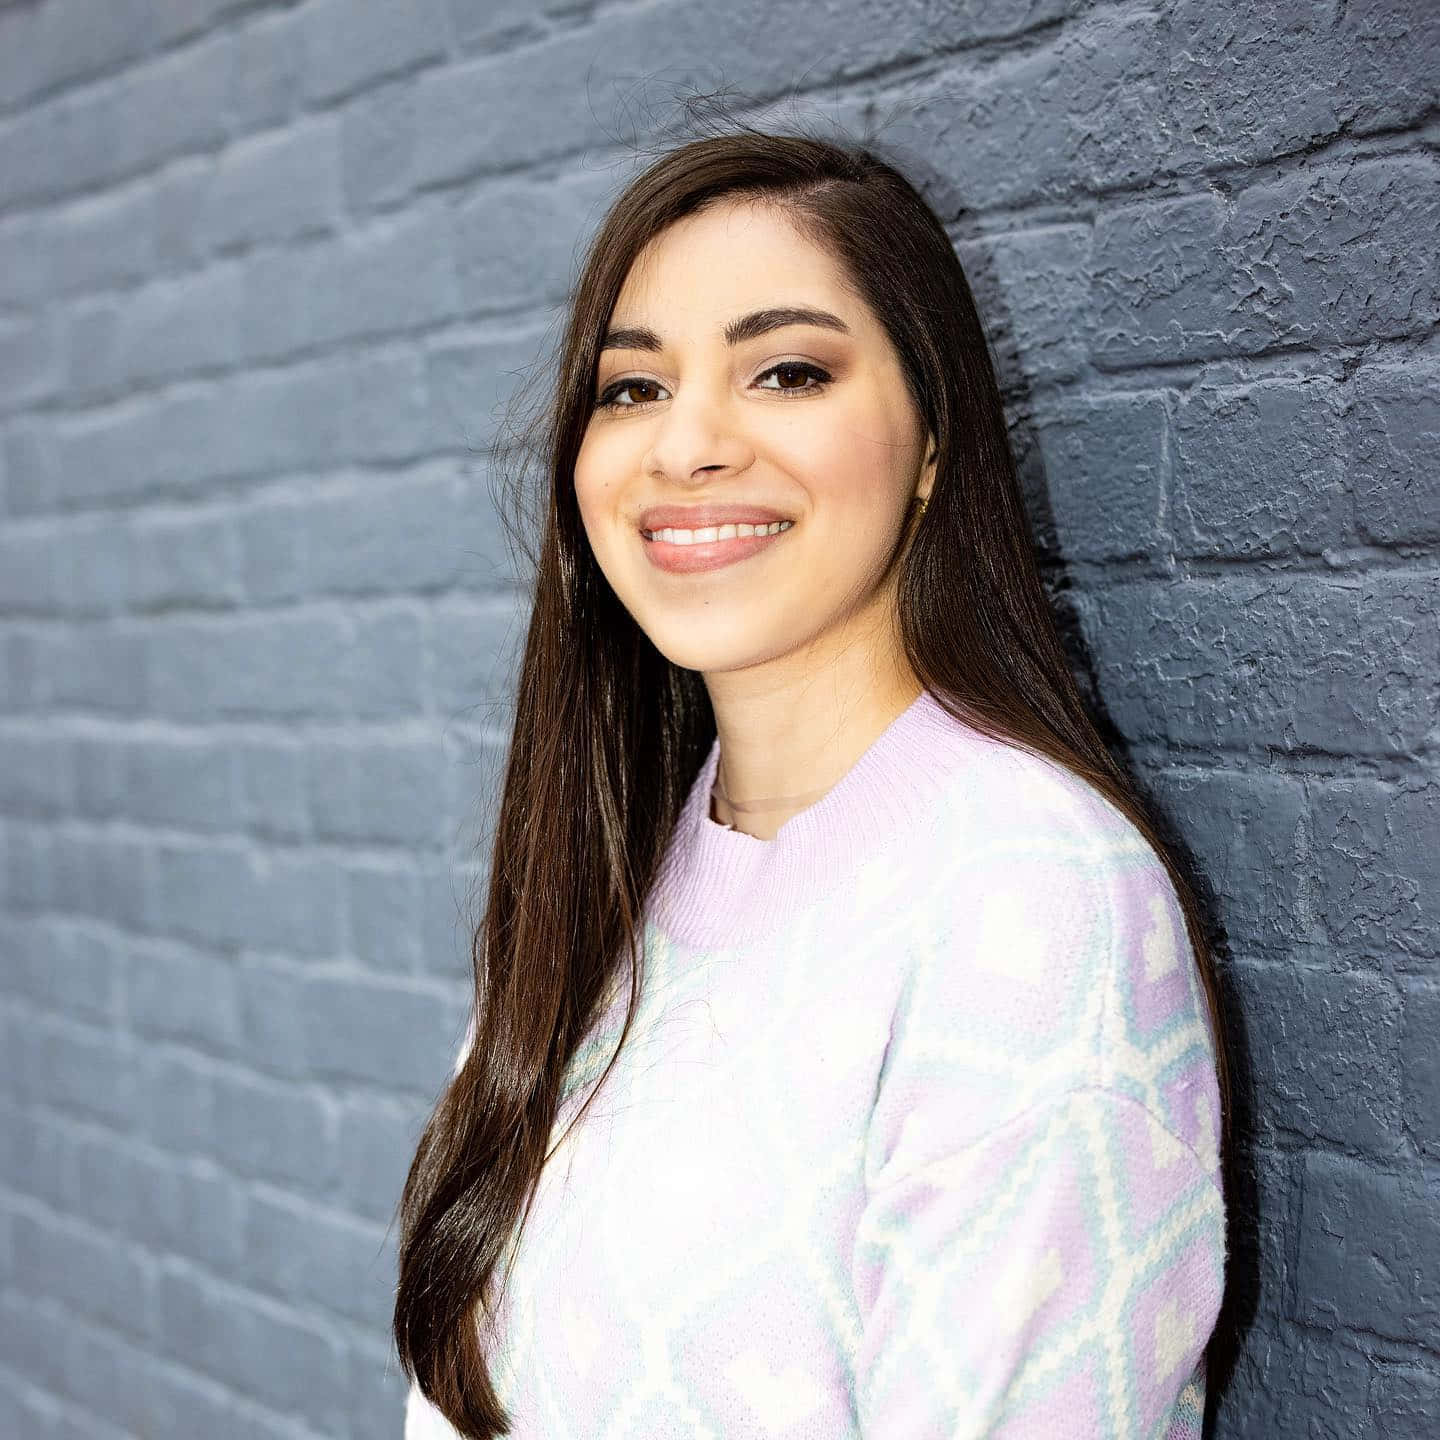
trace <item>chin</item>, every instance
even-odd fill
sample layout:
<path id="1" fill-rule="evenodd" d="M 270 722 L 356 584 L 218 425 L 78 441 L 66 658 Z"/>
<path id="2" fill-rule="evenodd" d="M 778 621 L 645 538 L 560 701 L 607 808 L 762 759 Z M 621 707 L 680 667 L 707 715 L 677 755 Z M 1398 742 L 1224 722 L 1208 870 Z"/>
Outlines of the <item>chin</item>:
<path id="1" fill-rule="evenodd" d="M 791 647 L 780 640 L 768 645 L 758 638 L 756 628 L 738 634 L 732 621 L 716 627 L 717 633 L 709 636 L 702 620 L 691 623 L 673 620 L 666 623 L 642 626 L 657 649 L 673 664 L 680 668 L 706 673 L 717 673 L 739 670 L 771 660 L 784 653 Z"/>

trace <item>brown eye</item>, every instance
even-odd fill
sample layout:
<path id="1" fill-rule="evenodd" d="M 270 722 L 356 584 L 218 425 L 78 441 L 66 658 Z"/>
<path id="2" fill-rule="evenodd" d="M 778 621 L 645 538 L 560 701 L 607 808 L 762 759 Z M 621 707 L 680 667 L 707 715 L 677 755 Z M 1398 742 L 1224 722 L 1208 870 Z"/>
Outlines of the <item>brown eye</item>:
<path id="1" fill-rule="evenodd" d="M 633 408 L 637 404 L 643 404 L 649 402 L 629 400 L 622 403 L 616 397 L 629 391 L 642 388 L 661 389 L 657 382 L 637 377 L 628 377 L 617 381 L 605 389 L 596 402 L 597 406 L 608 408 Z"/>
<path id="2" fill-rule="evenodd" d="M 776 386 L 761 386 L 765 388 L 797 393 L 821 389 L 832 378 L 827 372 L 814 365 L 802 362 L 782 362 L 763 371 L 760 378 L 784 375 L 815 380 L 815 384 L 784 384 Z"/>

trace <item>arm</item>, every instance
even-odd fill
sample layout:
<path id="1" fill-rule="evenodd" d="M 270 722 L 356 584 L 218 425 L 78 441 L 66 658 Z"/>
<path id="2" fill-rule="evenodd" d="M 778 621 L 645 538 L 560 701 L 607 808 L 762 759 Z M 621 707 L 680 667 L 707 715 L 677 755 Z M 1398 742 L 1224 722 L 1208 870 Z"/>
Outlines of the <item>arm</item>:
<path id="1" fill-rule="evenodd" d="M 857 1238 L 854 1274 L 865 1320 L 855 1382 L 861 1433 L 890 1440 L 1053 1440 L 1135 1440 L 1153 1435 L 1197 1369 L 1219 1310 L 1225 1256 L 1223 1196 L 1199 1158 L 1144 1103 L 1098 1086 L 1078 1089 L 1032 1106 L 981 1139 L 886 1181 L 871 1192 Z"/>
<path id="2" fill-rule="evenodd" d="M 867 1134 L 865 1201 L 851 1270 L 862 1324 L 854 1382 L 861 1433 L 877 1440 L 1139 1440 L 1197 1434 L 1192 1411 L 1204 1388 L 1203 1354 L 1221 1305 L 1226 1255 L 1225 1212 L 1218 1161 L 1219 1095 L 1207 1010 L 1179 904 L 1158 859 L 1103 811 L 1061 804 L 1017 827 L 995 812 L 960 836 L 958 862 L 934 904 L 933 938 L 916 950 L 896 1012 Z"/>

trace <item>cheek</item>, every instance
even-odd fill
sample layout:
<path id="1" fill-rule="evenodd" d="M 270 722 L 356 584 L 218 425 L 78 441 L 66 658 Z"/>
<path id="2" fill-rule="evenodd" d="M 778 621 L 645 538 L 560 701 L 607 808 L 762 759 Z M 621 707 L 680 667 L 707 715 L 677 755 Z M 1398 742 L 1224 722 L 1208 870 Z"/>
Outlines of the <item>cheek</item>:
<path id="1" fill-rule="evenodd" d="M 578 453 L 573 473 L 576 500 L 582 521 L 594 542 L 599 540 L 614 486 L 613 470 L 606 466 L 604 457 L 599 448 L 587 442 Z"/>
<path id="2" fill-rule="evenodd" d="M 848 549 L 883 543 L 886 530 L 894 524 L 901 483 L 895 471 L 897 449 L 882 424 L 864 426 L 852 422 L 815 432 L 803 449 L 795 452 L 793 473 L 804 477 L 817 513 L 827 519 L 826 529 L 843 530 Z"/>

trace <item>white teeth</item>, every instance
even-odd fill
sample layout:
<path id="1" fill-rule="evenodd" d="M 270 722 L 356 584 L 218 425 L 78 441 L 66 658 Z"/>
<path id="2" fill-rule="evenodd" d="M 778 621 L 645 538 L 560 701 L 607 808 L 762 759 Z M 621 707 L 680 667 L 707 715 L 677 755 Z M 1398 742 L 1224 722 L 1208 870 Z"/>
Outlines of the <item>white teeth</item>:
<path id="1" fill-rule="evenodd" d="M 740 523 L 691 530 L 687 529 L 667 528 L 651 532 L 641 532 L 651 539 L 671 544 L 693 544 L 727 540 L 742 536 L 774 534 L 792 527 L 793 521 L 777 521 L 767 525 Z"/>

